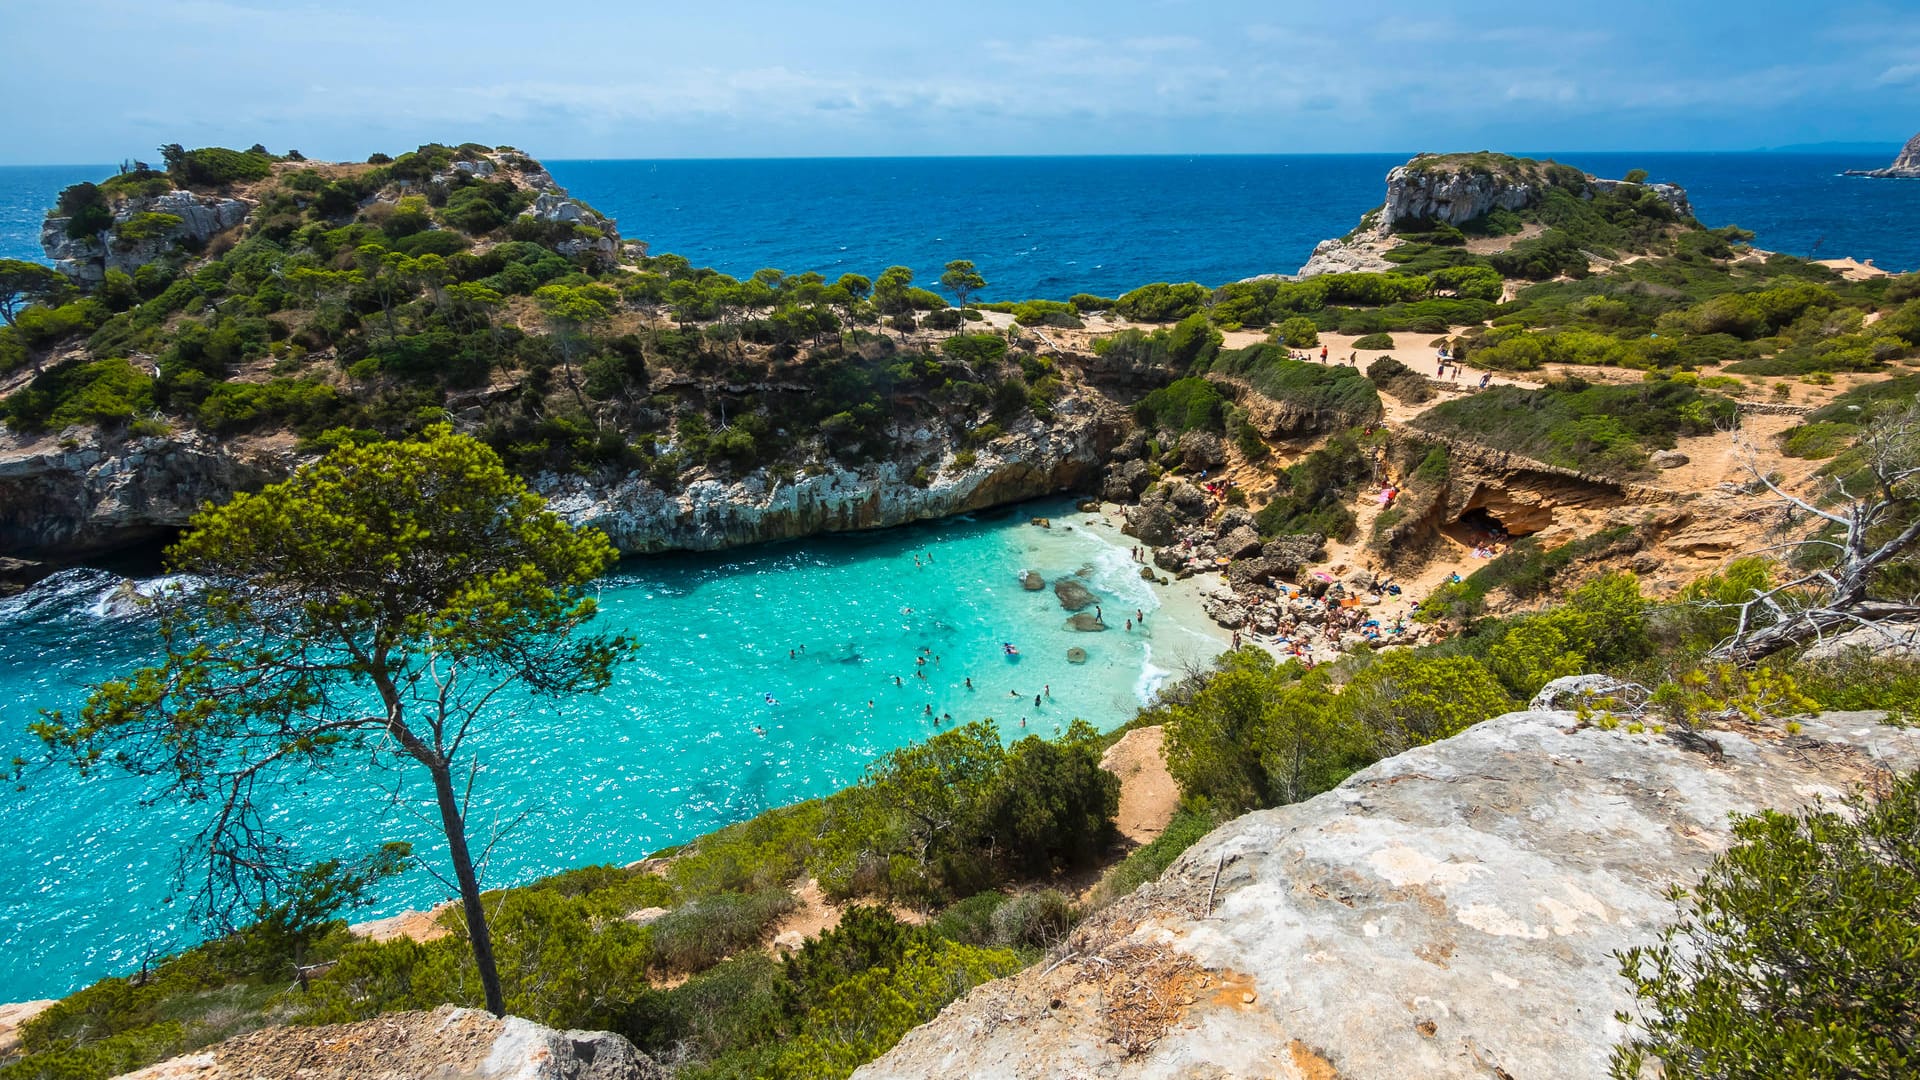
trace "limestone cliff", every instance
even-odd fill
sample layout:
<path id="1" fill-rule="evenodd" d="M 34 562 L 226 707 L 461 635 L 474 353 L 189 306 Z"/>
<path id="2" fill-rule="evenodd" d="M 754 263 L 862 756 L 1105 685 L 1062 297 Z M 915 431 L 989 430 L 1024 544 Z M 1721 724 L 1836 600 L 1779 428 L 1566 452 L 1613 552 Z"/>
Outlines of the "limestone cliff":
<path id="1" fill-rule="evenodd" d="M 1920 133 L 1908 141 L 1889 167 L 1873 170 L 1848 170 L 1846 175 L 1886 178 L 1920 179 Z"/>
<path id="2" fill-rule="evenodd" d="M 1487 721 L 1453 738 L 1383 761 L 1314 800 L 1240 817 L 1193 846 L 1161 878 L 1083 923 L 1055 962 L 979 987 L 855 1076 L 872 1080 L 929 1076 L 1323 1078 L 1600 1076 L 1623 1029 L 1613 1015 L 1633 1004 L 1613 952 L 1646 941 L 1676 913 L 1665 890 L 1693 880 L 1730 840 L 1729 815 L 1834 796 L 1885 768 L 1920 764 L 1920 734 L 1880 724 L 1878 714 L 1832 714 L 1808 721 L 1800 734 L 1714 732 L 1725 756 L 1710 758 L 1662 737 L 1582 727 L 1569 712 L 1526 711 Z"/>
<path id="3" fill-rule="evenodd" d="M 670 493 L 637 474 L 606 484 L 575 477 L 545 476 L 534 484 L 568 520 L 601 528 L 624 553 L 721 549 L 765 541 L 907 524 L 1062 492 L 1090 489 L 1123 427 L 1121 417 L 1104 411 L 1095 398 L 1075 395 L 1060 400 L 1051 425 L 1033 420 L 977 451 L 974 463 L 962 467 L 955 459 L 960 446 L 947 435 L 923 428 L 905 433 L 892 459 L 856 466 L 834 466 L 783 480 L 762 469 L 738 480 L 700 479 Z M 936 461 L 925 481 L 915 482 L 913 461 Z"/>
<path id="4" fill-rule="evenodd" d="M 228 195 L 176 190 L 157 195 L 126 198 L 112 205 L 112 224 L 98 233 L 75 238 L 68 234 L 69 217 L 52 215 L 43 221 L 41 245 L 58 270 L 84 284 L 98 284 L 110 269 L 131 274 L 144 265 L 167 258 L 183 248 L 201 250 L 213 237 L 243 225 L 253 207 L 250 201 Z"/>
<path id="5" fill-rule="evenodd" d="M 270 1077 L 298 1077 L 305 1080 L 653 1080 L 666 1074 L 622 1036 L 602 1031 L 557 1031 L 518 1017 L 497 1018 L 476 1010 L 444 1006 L 432 1011 L 395 1013 L 359 1023 L 314 1027 L 271 1028 L 230 1039 L 207 1050 L 166 1061 L 122 1076 L 117 1080 L 253 1080 Z"/>
<path id="6" fill-rule="evenodd" d="M 976 451 L 972 465 L 960 466 L 956 437 L 924 428 L 904 432 L 891 458 L 855 466 L 834 464 L 787 480 L 764 468 L 732 480 L 699 475 L 673 490 L 662 489 L 644 476 L 542 476 L 533 485 L 568 519 L 604 529 L 624 554 L 723 549 L 760 542 L 904 524 L 1095 486 L 1101 465 L 1125 430 L 1125 417 L 1095 394 L 1073 391 L 1059 401 L 1051 424 L 1032 420 Z M 293 451 L 291 438 L 262 446 L 219 440 L 201 433 L 122 439 L 76 429 L 63 438 L 30 439 L 0 430 L 0 555 L 63 562 L 155 541 L 183 525 L 199 507 L 286 477 L 305 458 Z M 920 462 L 935 463 L 923 480 L 914 475 Z"/>
<path id="7" fill-rule="evenodd" d="M 66 438 L 28 438 L 0 430 L 0 555 L 65 562 L 160 539 L 184 524 L 203 503 L 223 501 L 237 491 L 254 489 L 289 472 L 296 459 L 290 453 L 263 449 L 244 449 L 200 433 L 119 439 L 92 432 L 76 432 Z"/>

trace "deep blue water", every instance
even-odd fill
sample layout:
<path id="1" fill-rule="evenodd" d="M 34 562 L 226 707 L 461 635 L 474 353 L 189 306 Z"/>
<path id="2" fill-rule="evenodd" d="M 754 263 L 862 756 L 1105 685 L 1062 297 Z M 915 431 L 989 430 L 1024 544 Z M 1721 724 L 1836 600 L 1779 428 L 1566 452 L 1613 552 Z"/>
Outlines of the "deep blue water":
<path id="1" fill-rule="evenodd" d="M 1196 280 L 1209 284 L 1299 268 L 1319 239 L 1341 235 L 1382 198 L 1384 174 L 1408 154 L 1377 155 L 608 161 L 549 161 L 553 175 L 573 193 L 618 219 L 623 235 L 740 277 L 764 267 L 873 275 L 893 263 L 910 266 L 930 286 L 948 259 L 972 258 L 990 284 L 985 298 L 1063 298 L 1081 290 L 1112 295 L 1152 280 Z M 1920 269 L 1920 182 L 1846 178 L 1842 170 L 1885 165 L 1883 155 L 1576 153 L 1556 156 L 1597 175 L 1618 176 L 1637 166 L 1688 189 L 1700 219 L 1711 225 L 1737 224 L 1757 232 L 1759 246 L 1799 255 L 1870 258 L 1891 271 Z M 0 257 L 39 258 L 38 221 L 61 186 L 107 172 L 103 167 L 0 167 Z"/>

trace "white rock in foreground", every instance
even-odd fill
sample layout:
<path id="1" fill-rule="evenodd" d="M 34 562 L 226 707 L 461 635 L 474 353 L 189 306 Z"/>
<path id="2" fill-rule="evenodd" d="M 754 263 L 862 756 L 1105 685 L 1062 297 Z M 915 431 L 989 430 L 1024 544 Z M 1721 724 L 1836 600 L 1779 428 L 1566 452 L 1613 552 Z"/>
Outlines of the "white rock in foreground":
<path id="1" fill-rule="evenodd" d="M 361 1023 L 308 1028 L 294 1027 L 271 1028 L 240 1036 L 197 1053 L 175 1058 L 123 1076 L 117 1080 L 261 1080 L 295 1076 L 303 1080 L 653 1080 L 665 1074 L 621 1036 L 606 1032 L 558 1031 L 518 1017 L 496 1018 L 482 1011 L 444 1006 L 432 1011 L 387 1014 Z"/>
<path id="2" fill-rule="evenodd" d="M 1725 752 L 1719 761 L 1660 736 L 1577 728 L 1570 712 L 1530 711 L 1496 717 L 1456 737 L 1381 762 L 1307 803 L 1244 815 L 1195 844 L 1163 877 L 1091 919 L 1074 933 L 1070 958 L 976 988 L 856 1077 L 1336 1077 L 1352 1080 L 1416 1077 L 1599 1077 L 1623 1029 L 1613 1015 L 1633 1003 L 1613 953 L 1648 940 L 1675 915 L 1667 886 L 1692 882 L 1730 839 L 1729 816 L 1836 796 L 1880 770 L 1920 764 L 1920 733 L 1878 724 L 1878 714 L 1828 714 L 1792 738 L 1713 733 Z"/>

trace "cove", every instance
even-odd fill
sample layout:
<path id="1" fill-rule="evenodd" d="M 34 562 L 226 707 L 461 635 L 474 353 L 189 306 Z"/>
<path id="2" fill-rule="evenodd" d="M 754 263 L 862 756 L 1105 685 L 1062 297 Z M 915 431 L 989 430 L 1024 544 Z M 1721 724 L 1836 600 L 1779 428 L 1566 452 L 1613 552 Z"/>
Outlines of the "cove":
<path id="1" fill-rule="evenodd" d="M 1129 719 L 1169 672 L 1218 650 L 1215 640 L 1155 615 L 1161 603 L 1125 550 L 1082 526 L 1070 503 L 1056 500 L 879 532 L 782 543 L 717 555 L 660 557 L 623 563 L 599 585 L 604 623 L 637 636 L 643 647 L 602 697 L 504 700 L 476 747 L 480 769 L 469 827 L 477 842 L 505 828 L 482 871 L 486 887 L 512 886 L 573 866 L 634 860 L 769 808 L 826 794 L 856 781 L 873 758 L 936 731 L 928 711 L 957 723 L 991 716 L 1008 742 L 1028 733 L 1051 736 L 1077 717 L 1106 730 Z M 178 848 L 196 832 L 203 809 L 167 801 L 143 807 L 141 782 L 108 773 L 84 781 L 62 770 L 41 770 L 0 798 L 10 857 L 0 864 L 0 1001 L 59 995 L 194 941 L 194 929 L 167 899 Z M 41 708 L 78 709 L 89 685 L 149 661 L 156 638 L 146 617 L 114 613 L 112 575 L 76 570 L 0 604 L 0 698 L 9 702 L 0 753 L 34 758 L 37 742 L 25 728 Z M 271 821 L 313 859 L 356 853 L 385 840 L 409 840 L 429 862 L 442 859 L 428 793 L 410 774 L 373 774 L 345 757 L 325 773 L 275 792 Z M 1019 575 L 1030 568 L 1050 581 L 1073 575 L 1095 593 L 1112 630 L 1075 632 L 1053 591 L 1024 591 Z M 356 921 L 436 902 L 446 894 L 417 868 L 383 888 L 380 906 L 351 914 Z M 1149 613 L 1144 629 L 1122 630 L 1136 608 Z M 1084 665 L 1066 660 L 1074 646 L 1088 652 Z"/>

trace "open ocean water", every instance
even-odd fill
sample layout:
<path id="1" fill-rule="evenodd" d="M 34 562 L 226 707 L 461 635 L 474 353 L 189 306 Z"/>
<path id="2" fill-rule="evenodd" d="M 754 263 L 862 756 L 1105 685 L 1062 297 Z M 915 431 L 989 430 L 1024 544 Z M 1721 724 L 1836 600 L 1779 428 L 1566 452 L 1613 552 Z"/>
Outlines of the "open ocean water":
<path id="1" fill-rule="evenodd" d="M 487 867 L 488 885 L 510 885 L 575 865 L 630 860 L 773 806 L 827 793 L 854 780 L 874 756 L 932 733 L 925 708 L 963 721 L 993 715 L 1009 737 L 1084 718 L 1104 728 L 1126 721 L 1180 653 L 1196 651 L 1191 633 L 1156 618 L 1146 633 L 1073 634 L 1052 594 L 1021 591 L 1016 573 L 1030 567 L 1053 577 L 1079 571 L 1116 612 L 1157 606 L 1123 551 L 1086 532 L 1030 528 L 1025 509 L 859 536 L 776 545 L 720 556 L 671 557 L 625 563 L 602 587 L 607 621 L 646 642 L 641 655 L 602 698 L 506 703 L 507 719 L 479 744 L 482 798 L 474 828 L 530 815 Z M 1298 268 L 1318 240 L 1343 233 L 1380 198 L 1384 173 L 1405 155 L 1267 157 L 550 162 L 558 181 L 619 220 L 624 234 L 739 276 L 763 267 L 872 274 L 900 262 L 930 281 L 948 258 L 973 258 L 999 298 L 1114 294 L 1152 280 L 1219 282 Z M 171 863 L 197 812 L 175 804 L 141 807 L 141 784 L 50 773 L 0 795 L 0 826 L 12 857 L 0 862 L 0 1002 L 59 994 L 193 939 L 165 899 Z M 1753 228 L 1762 246 L 1793 253 L 1872 258 L 1888 269 L 1920 268 L 1920 183 L 1840 178 L 1840 170 L 1884 163 L 1830 155 L 1565 155 L 1565 161 L 1606 176 L 1637 167 L 1686 186 L 1703 221 Z M 88 685 L 149 660 L 155 642 L 150 624 L 111 613 L 112 576 L 78 570 L 0 606 L 0 760 L 33 752 L 26 726 L 42 708 L 76 709 Z M 403 813 L 372 820 L 358 813 L 381 780 L 346 769 L 281 792 L 275 818 L 295 828 L 316 859 L 402 838 L 434 857 L 433 832 Z M 106 174 L 102 167 L 0 167 L 0 257 L 39 258 L 38 222 L 62 186 Z M 376 915 L 441 900 L 439 887 L 418 871 L 385 889 Z M 922 646 L 941 657 L 924 681 L 913 676 Z M 1094 654 L 1086 666 L 1068 665 L 1064 650 L 1077 643 Z M 1064 504 L 1039 508 L 1066 519 Z"/>
<path id="2" fill-rule="evenodd" d="M 1157 157 L 1059 157 L 611 161 L 548 161 L 557 182 L 617 220 L 623 235 L 741 278 L 761 268 L 874 275 L 891 264 L 907 265 L 931 288 L 946 260 L 972 258 L 989 282 L 984 299 L 1065 298 L 1079 291 L 1112 296 L 1146 282 L 1195 280 L 1212 286 L 1257 274 L 1296 271 L 1321 239 L 1342 235 L 1383 198 L 1385 173 L 1407 154 Z M 1614 178 L 1637 166 L 1688 189 L 1698 216 L 1708 225 L 1736 224 L 1756 232 L 1761 247 L 1804 256 L 1870 258 L 1891 271 L 1920 270 L 1920 182 L 1841 177 L 1845 169 L 1881 167 L 1885 156 L 1771 153 L 1534 153 Z M 0 167 L 0 258 L 40 258 L 38 223 L 62 186 L 109 173 L 103 166 Z"/>

